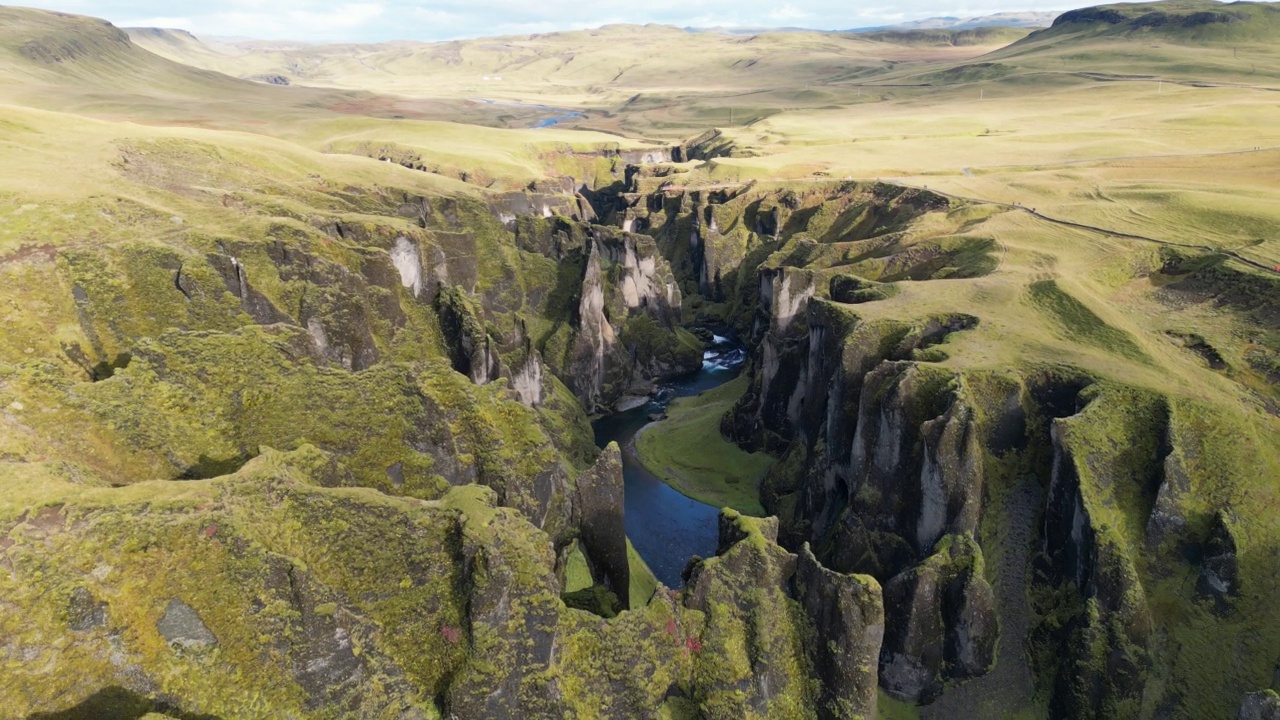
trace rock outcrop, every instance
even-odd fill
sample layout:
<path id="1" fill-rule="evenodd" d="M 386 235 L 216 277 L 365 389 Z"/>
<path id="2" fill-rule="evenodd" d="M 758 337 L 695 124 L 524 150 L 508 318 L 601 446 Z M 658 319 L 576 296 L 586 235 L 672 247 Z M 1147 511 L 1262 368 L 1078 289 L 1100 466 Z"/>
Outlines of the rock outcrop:
<path id="1" fill-rule="evenodd" d="M 814 665 L 821 679 L 822 689 L 817 708 L 819 718 L 846 719 L 875 716 L 878 689 L 876 665 L 866 661 L 879 656 L 884 634 L 884 610 L 878 584 L 872 577 L 844 575 L 822 567 L 806 543 L 799 555 L 795 584 L 797 597 L 814 625 L 815 637 L 819 639 L 814 650 Z"/>
<path id="2" fill-rule="evenodd" d="M 1268 690 L 1247 694 L 1241 704 L 1237 720 L 1280 720 L 1280 696 L 1274 691 Z"/>
<path id="3" fill-rule="evenodd" d="M 162 617 L 155 627 L 170 645 L 182 649 L 191 649 L 217 645 L 217 639 L 202 622 L 197 612 L 181 600 L 174 598 L 168 604 Z"/>
<path id="4" fill-rule="evenodd" d="M 581 539 L 589 558 L 600 568 L 608 586 L 620 600 L 622 607 L 629 607 L 630 572 L 625 531 L 624 497 L 621 452 L 616 443 L 611 443 L 592 467 L 578 476 L 576 509 L 579 515 L 578 524 L 581 531 Z"/>
<path id="5" fill-rule="evenodd" d="M 984 575 L 984 565 L 981 550 L 968 534 L 944 537 L 936 552 L 921 564 L 894 577 L 885 585 L 885 604 L 898 610 L 891 615 L 880 660 L 881 681 L 887 692 L 902 700 L 927 703 L 938 694 L 947 681 L 968 679 L 986 673 L 994 663 L 998 626 L 994 594 Z"/>
<path id="6" fill-rule="evenodd" d="M 1232 527 L 1234 523 L 1226 513 L 1219 512 L 1215 517 L 1208 539 L 1204 542 L 1202 568 L 1195 587 L 1200 594 L 1214 599 L 1221 608 L 1225 609 L 1231 600 L 1238 597 L 1241 592 L 1241 576 L 1237 545 Z"/>
<path id="7" fill-rule="evenodd" d="M 717 717 L 771 717 L 804 715 L 809 707 L 817 708 L 819 717 L 849 719 L 876 715 L 876 661 L 884 628 L 884 614 L 878 585 L 871 578 L 838 574 L 822 567 L 808 551 L 797 557 L 776 546 L 777 520 L 747 518 L 727 509 L 721 513 L 718 556 L 701 562 L 692 569 L 686 592 L 686 605 L 707 614 L 706 628 L 694 673 L 704 679 L 697 700 L 704 713 Z M 817 695 L 800 680 L 815 671 L 820 679 Z M 789 597 L 793 583 L 797 600 Z"/>
<path id="8" fill-rule="evenodd" d="M 465 293 L 454 287 L 440 292 L 436 301 L 441 324 L 450 353 L 454 369 L 467 376 L 476 384 L 485 384 L 501 374 L 500 362 L 490 337 L 485 329 L 480 312 L 474 307 L 473 302 Z"/>

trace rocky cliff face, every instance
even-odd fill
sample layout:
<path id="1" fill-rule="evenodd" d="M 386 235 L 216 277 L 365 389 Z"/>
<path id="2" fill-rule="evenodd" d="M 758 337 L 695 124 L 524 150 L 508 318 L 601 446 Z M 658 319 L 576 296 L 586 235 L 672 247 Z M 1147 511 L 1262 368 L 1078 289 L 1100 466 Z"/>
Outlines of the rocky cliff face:
<path id="1" fill-rule="evenodd" d="M 874 663 L 884 631 L 884 614 L 879 585 L 871 578 L 828 571 L 806 550 L 798 557 L 776 546 L 777 519 L 757 520 L 726 510 L 721 513 L 718 556 L 691 567 L 685 603 L 706 614 L 706 634 L 694 672 L 701 680 L 698 701 L 704 715 L 712 717 L 768 717 L 807 716 L 815 707 L 819 717 L 849 719 L 876 715 L 876 673 Z M 821 679 L 816 691 L 803 680 L 815 674 Z"/>
<path id="2" fill-rule="evenodd" d="M 0 597 L 22 611 L 0 614 L 0 693 L 19 716 L 52 711 L 241 715 L 248 706 L 268 716 L 630 717 L 641 707 L 661 717 L 872 717 L 879 687 L 898 699 L 944 709 L 953 694 L 995 676 L 1057 718 L 1170 716 L 1266 685 L 1275 661 L 1270 549 L 1226 449 L 1257 453 L 1259 438 L 1232 434 L 1198 404 L 1065 367 L 1032 364 L 996 371 L 948 360 L 948 336 L 974 328 L 980 319 L 952 311 L 891 318 L 862 307 L 894 296 L 899 281 L 973 277 L 993 268 L 991 245 L 965 238 L 966 214 L 937 194 L 876 184 L 843 183 L 682 189 L 674 168 L 628 168 L 621 153 L 574 159 L 577 176 L 502 195 L 315 186 L 287 202 L 246 192 L 216 196 L 218 225 L 139 238 L 118 235 L 0 258 L 9 327 L 0 342 Z M 760 490 L 772 520 L 723 515 L 718 556 L 691 564 L 686 590 L 630 596 L 643 567 L 627 560 L 617 449 L 597 454 L 585 416 L 699 364 L 702 345 L 678 326 L 686 321 L 730 325 L 753 346 L 748 392 L 721 423 L 727 438 L 781 456 Z M 724 142 L 711 135 L 671 154 L 715 153 Z M 1243 712 L 1266 718 L 1270 694 L 1246 697 Z M 583 555 L 574 580 L 595 604 L 567 592 L 570 558 Z M 1001 674 L 1001 664 L 1027 662 L 1036 673 Z M 147 163 L 185 162 L 156 148 Z"/>
<path id="3" fill-rule="evenodd" d="M 817 296 L 802 317 L 778 302 L 775 271 L 762 269 L 760 348 L 753 361 L 754 386 L 723 423 L 726 432 L 748 447 L 786 448 L 761 490 L 767 509 L 780 515 L 784 545 L 812 544 L 814 556 L 833 569 L 871 574 L 885 586 L 886 628 L 879 675 L 880 686 L 897 698 L 927 705 L 953 685 L 991 671 L 1001 628 L 998 598 L 983 560 L 988 533 L 1015 520 L 989 517 L 992 473 L 1035 473 L 1046 486 L 1038 545 L 1019 557 L 1035 555 L 1035 584 L 1028 596 L 1011 599 L 1044 620 L 1023 639 L 1042 672 L 1053 678 L 1050 712 L 1057 717 L 1136 717 L 1149 697 L 1153 646 L 1161 635 L 1149 605 L 1147 586 L 1162 576 L 1186 572 L 1186 555 L 1173 549 L 1177 544 L 1203 554 L 1193 565 L 1196 591 L 1221 613 L 1231 613 L 1241 581 L 1235 522 L 1220 511 L 1205 529 L 1191 529 L 1186 515 L 1193 481 L 1186 457 L 1204 447 L 1192 432 L 1176 431 L 1196 415 L 1191 407 L 1172 412 L 1166 398 L 1056 370 L 1007 379 L 947 371 L 929 364 L 947 335 L 974 326 L 974 317 L 931 317 L 915 323 L 858 321 L 854 308 L 839 308 Z M 1142 558 L 1153 546 L 1161 548 L 1152 560 Z"/>
<path id="4" fill-rule="evenodd" d="M 854 717 L 874 713 L 876 658 L 884 621 L 878 584 L 790 554 L 746 520 L 685 594 L 660 588 L 651 598 L 629 596 L 645 568 L 628 557 L 618 452 L 596 453 L 583 408 L 605 409 L 627 392 L 649 392 L 651 380 L 699 367 L 702 344 L 682 329 L 685 292 L 659 238 L 597 223 L 596 190 L 575 184 L 500 195 L 426 195 L 393 189 L 321 188 L 283 211 L 273 199 L 221 196 L 215 212 L 236 216 L 235 237 L 196 229 L 145 242 L 130 238 L 36 253 L 23 286 L 34 313 L 0 343 L 0 457 L 10 489 L 0 507 L 0 594 L 23 612 L 0 614 L 0 691 L 7 712 L 142 713 L 285 716 L 526 717 L 743 714 Z M 615 597 L 621 605 L 582 611 L 561 578 L 574 551 L 586 558 L 573 577 L 592 597 Z M 185 162 L 188 155 L 155 149 L 148 163 Z M 819 654 L 809 640 L 820 633 L 836 640 Z M 826 680 L 808 682 L 820 663 Z"/>
<path id="5" fill-rule="evenodd" d="M 825 682 L 826 718 L 874 715 L 874 660 L 883 623 L 875 581 L 830 573 L 807 557 L 798 580 L 817 617 L 787 596 L 796 561 L 744 518 L 720 557 L 706 561 L 684 597 L 663 591 L 645 606 L 609 621 L 561 604 L 549 537 L 516 512 L 499 506 L 494 491 L 470 484 L 427 503 L 329 486 L 345 472 L 341 459 L 308 445 L 287 454 L 268 449 L 233 475 L 198 484 L 152 483 L 138 500 L 116 500 L 108 489 L 86 496 L 65 483 L 58 490 L 67 501 L 7 521 L 6 568 L 0 583 L 7 598 L 29 609 L 22 618 L 8 613 L 0 621 L 8 639 L 4 655 L 25 658 L 0 675 L 8 710 L 22 715 L 41 708 L 94 712 L 115 701 L 188 714 L 241 714 L 256 706 L 268 715 L 363 715 L 491 717 L 633 716 L 639 711 L 681 712 L 696 706 L 709 717 L 730 708 L 748 718 L 811 712 L 809 636 L 832 637 L 839 678 L 857 678 L 857 686 Z M 620 483 L 615 450 L 591 471 L 601 483 Z M 590 510 L 583 529 L 588 548 L 598 548 L 596 510 Z M 76 638 L 75 652 L 56 652 L 50 644 L 63 637 Z"/>
<path id="6" fill-rule="evenodd" d="M 546 297 L 548 315 L 554 320 L 553 326 L 534 339 L 550 371 L 570 387 L 589 411 L 607 410 L 626 394 L 647 394 L 653 380 L 672 377 L 696 370 L 701 364 L 701 343 L 683 329 L 682 295 L 670 267 L 651 238 L 612 227 L 574 221 L 561 215 L 547 218 L 525 216 L 515 225 L 518 246 L 544 255 L 559 264 L 555 289 Z"/>
<path id="7" fill-rule="evenodd" d="M 928 246 L 929 233 L 945 226 L 946 202 L 933 196 L 842 185 L 836 193 L 773 191 L 749 184 L 710 191 L 681 189 L 671 175 L 630 173 L 628 190 L 599 212 L 654 236 L 689 295 L 698 294 L 698 316 L 730 321 L 753 348 L 747 393 L 721 422 L 722 433 L 747 449 L 764 449 L 780 457 L 760 488 L 765 508 L 779 517 L 780 544 L 797 553 L 808 543 L 815 560 L 833 571 L 867 573 L 884 585 L 887 630 L 878 665 L 880 686 L 897 698 L 927 705 L 968 680 L 985 677 L 996 668 L 1003 613 L 1014 615 L 1020 636 L 1007 645 L 1035 662 L 1036 675 L 998 672 L 999 682 L 1018 682 L 1012 694 L 1028 699 L 1041 692 L 1053 717 L 1137 717 L 1154 705 L 1180 706 L 1179 691 L 1153 689 L 1151 676 L 1174 671 L 1183 686 L 1203 686 L 1177 669 L 1195 662 L 1157 653 L 1191 620 L 1159 618 L 1152 601 L 1185 609 L 1203 602 L 1230 627 L 1256 627 L 1260 617 L 1239 604 L 1248 593 L 1241 562 L 1239 513 L 1204 458 L 1215 457 L 1199 406 L 1064 367 L 1031 366 L 979 372 L 948 364 L 948 337 L 978 326 L 979 318 L 957 312 L 891 319 L 858 308 L 893 296 L 894 281 L 987 272 L 985 261 L 948 259 L 947 249 Z M 1033 503 L 1005 503 L 1025 479 L 1040 489 Z M 1009 544 L 1008 527 L 1033 528 L 1035 537 Z M 1012 589 L 992 585 L 1001 576 L 1030 579 Z M 1240 669 L 1229 682 L 1244 688 L 1255 672 Z M 1240 650 L 1242 669 L 1267 654 Z"/>

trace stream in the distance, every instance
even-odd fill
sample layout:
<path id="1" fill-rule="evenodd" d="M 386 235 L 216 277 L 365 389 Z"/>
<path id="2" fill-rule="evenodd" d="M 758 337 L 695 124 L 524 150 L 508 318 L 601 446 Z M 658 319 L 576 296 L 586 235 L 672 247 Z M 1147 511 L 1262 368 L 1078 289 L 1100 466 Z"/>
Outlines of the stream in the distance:
<path id="1" fill-rule="evenodd" d="M 616 441 L 622 449 L 625 490 L 625 512 L 626 532 L 633 545 L 661 582 L 668 587 L 679 588 L 683 584 L 681 573 L 691 556 L 711 557 L 716 551 L 718 508 L 687 497 L 669 486 L 639 463 L 632 440 L 637 431 L 651 421 L 650 415 L 663 412 L 671 399 L 699 394 L 736 378 L 745 359 L 745 349 L 726 338 L 717 336 L 715 345 L 704 353 L 703 367 L 700 371 L 662 386 L 657 396 L 644 406 L 598 419 L 593 424 L 597 445 L 604 449 L 610 441 Z"/>

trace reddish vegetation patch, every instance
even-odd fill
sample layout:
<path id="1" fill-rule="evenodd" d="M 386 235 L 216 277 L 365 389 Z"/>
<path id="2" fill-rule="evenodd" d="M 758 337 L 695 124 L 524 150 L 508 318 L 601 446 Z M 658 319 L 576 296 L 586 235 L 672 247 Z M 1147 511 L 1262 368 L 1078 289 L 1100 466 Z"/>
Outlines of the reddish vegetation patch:
<path id="1" fill-rule="evenodd" d="M 62 505 L 44 507 L 40 509 L 33 515 L 28 514 L 25 518 L 25 522 L 35 529 L 47 532 L 61 529 L 65 522 L 65 516 L 61 515 Z"/>
<path id="2" fill-rule="evenodd" d="M 55 249 L 53 245 L 49 244 L 25 246 L 7 255 L 0 256 L 0 265 L 19 262 L 27 259 L 38 258 L 47 261 L 53 261 L 55 254 Z"/>
<path id="3" fill-rule="evenodd" d="M 447 625 L 442 625 L 440 628 L 441 635 L 452 645 L 457 645 L 461 639 L 461 629 Z"/>
<path id="4" fill-rule="evenodd" d="M 206 537 L 211 537 L 215 535 L 218 531 L 218 527 L 216 524 L 212 524 L 203 529 L 202 533 Z"/>
<path id="5" fill-rule="evenodd" d="M 698 653 L 702 651 L 702 644 L 698 638 L 690 637 L 685 640 L 685 646 L 686 652 Z"/>
<path id="6" fill-rule="evenodd" d="M 675 635 L 677 630 L 676 623 L 674 619 L 668 619 L 666 626 L 666 633 L 669 635 Z"/>

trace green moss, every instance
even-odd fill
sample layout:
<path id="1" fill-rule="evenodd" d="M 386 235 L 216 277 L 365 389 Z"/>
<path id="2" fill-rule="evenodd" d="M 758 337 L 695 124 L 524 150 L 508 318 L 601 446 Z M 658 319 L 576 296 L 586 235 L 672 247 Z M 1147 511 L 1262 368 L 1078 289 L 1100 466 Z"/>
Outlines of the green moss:
<path id="1" fill-rule="evenodd" d="M 544 431 L 564 456 L 579 469 L 587 468 L 598 457 L 599 449 L 595 444 L 590 420 L 572 392 L 561 380 L 550 373 L 545 373 L 543 383 L 543 401 L 535 408 L 540 423 Z"/>
<path id="2" fill-rule="evenodd" d="M 628 540 L 627 545 L 628 562 L 630 571 L 630 588 L 629 593 L 632 609 L 647 605 L 654 596 L 661 584 L 648 566 Z"/>
<path id="3" fill-rule="evenodd" d="M 878 693 L 877 706 L 877 719 L 882 720 L 917 720 L 920 716 L 920 708 L 913 703 L 900 701 L 889 695 L 881 689 Z"/>
<path id="4" fill-rule="evenodd" d="M 688 639 L 697 638 L 702 629 L 702 614 L 682 607 L 664 594 L 647 605 L 607 621 L 575 612 L 561 617 L 561 649 L 557 654 L 559 685 L 563 689 L 569 711 L 578 717 L 602 714 L 628 714 L 636 708 L 658 708 L 672 691 L 682 694 L 690 692 L 690 669 L 695 657 L 689 652 Z"/>
<path id="5" fill-rule="evenodd" d="M 672 697 L 665 700 L 662 705 L 658 708 L 657 715 L 660 720 L 697 720 L 699 716 L 697 706 L 691 701 L 684 698 Z"/>
<path id="6" fill-rule="evenodd" d="M 628 319 L 621 329 L 619 340 L 629 350 L 638 367 L 648 371 L 654 378 L 682 374 L 701 366 L 703 345 L 695 336 L 684 329 L 668 330 L 647 315 L 638 315 Z"/>
<path id="7" fill-rule="evenodd" d="M 614 618 L 622 609 L 621 602 L 615 594 L 602 585 L 592 585 L 580 590 L 563 593 L 561 597 L 567 607 L 586 611 L 605 618 Z"/>
<path id="8" fill-rule="evenodd" d="M 572 548 L 566 559 L 562 587 L 565 595 L 589 588 L 593 583 L 593 579 L 586 556 L 578 542 L 574 541 Z"/>

